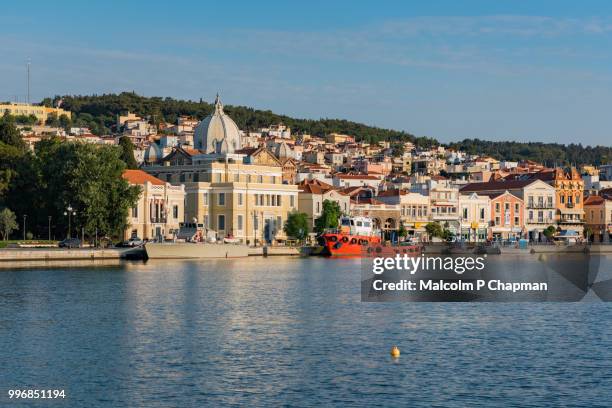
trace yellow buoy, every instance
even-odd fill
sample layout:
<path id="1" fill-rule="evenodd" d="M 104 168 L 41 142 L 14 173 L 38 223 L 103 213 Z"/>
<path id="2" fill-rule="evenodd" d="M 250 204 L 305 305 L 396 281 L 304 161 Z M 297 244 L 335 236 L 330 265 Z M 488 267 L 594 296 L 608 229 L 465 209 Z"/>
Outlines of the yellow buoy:
<path id="1" fill-rule="evenodd" d="M 399 357 L 400 355 L 400 351 L 398 347 L 397 346 L 393 346 L 391 349 L 390 353 L 392 357 Z"/>

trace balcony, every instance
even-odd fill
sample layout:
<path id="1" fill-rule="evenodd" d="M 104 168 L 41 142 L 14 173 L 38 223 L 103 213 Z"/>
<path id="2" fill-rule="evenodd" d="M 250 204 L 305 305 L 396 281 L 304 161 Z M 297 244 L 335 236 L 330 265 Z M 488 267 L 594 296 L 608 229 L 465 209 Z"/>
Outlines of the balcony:
<path id="1" fill-rule="evenodd" d="M 557 221 L 553 218 L 537 218 L 535 219 L 528 219 L 524 222 L 527 224 L 553 224 Z"/>
<path id="2" fill-rule="evenodd" d="M 529 209 L 553 209 L 556 207 L 552 204 L 546 203 L 535 203 L 531 202 L 527 204 L 526 208 Z"/>

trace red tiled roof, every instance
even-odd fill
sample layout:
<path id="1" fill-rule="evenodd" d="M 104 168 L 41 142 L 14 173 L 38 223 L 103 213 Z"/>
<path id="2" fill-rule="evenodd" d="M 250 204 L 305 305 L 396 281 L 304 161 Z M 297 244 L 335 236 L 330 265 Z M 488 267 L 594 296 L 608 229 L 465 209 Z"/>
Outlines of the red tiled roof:
<path id="1" fill-rule="evenodd" d="M 471 183 L 467 184 L 460 189 L 460 191 L 465 192 L 489 191 L 500 190 L 507 190 L 523 188 L 537 181 L 533 179 L 527 180 L 510 180 L 498 181 L 479 183 Z"/>
<path id="2" fill-rule="evenodd" d="M 145 182 L 149 182 L 155 185 L 164 185 L 165 182 L 141 170 L 125 170 L 121 176 L 131 184 L 145 184 Z"/>
<path id="3" fill-rule="evenodd" d="M 390 197 L 398 195 L 398 196 L 405 195 L 406 195 L 406 192 L 402 190 L 394 189 L 389 189 L 391 190 L 387 190 L 379 192 L 378 196 L 383 197 Z"/>
<path id="4" fill-rule="evenodd" d="M 591 205 L 599 205 L 603 203 L 604 202 L 604 198 L 600 196 L 589 196 L 588 198 L 584 200 L 583 204 L 584 206 Z"/>
<path id="5" fill-rule="evenodd" d="M 334 176 L 340 179 L 358 179 L 375 180 L 379 180 L 379 177 L 372 176 L 368 175 L 355 175 L 341 174 L 337 174 Z"/>

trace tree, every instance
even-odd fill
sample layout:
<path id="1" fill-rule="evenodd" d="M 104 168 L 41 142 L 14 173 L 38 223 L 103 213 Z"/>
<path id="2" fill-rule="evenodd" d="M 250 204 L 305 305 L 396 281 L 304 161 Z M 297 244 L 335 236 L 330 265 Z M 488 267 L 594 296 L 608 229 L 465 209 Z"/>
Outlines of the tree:
<path id="1" fill-rule="evenodd" d="M 71 119 L 65 114 L 61 114 L 63 115 L 60 115 L 58 120 L 59 126 L 63 128 L 64 130 L 69 131 L 70 128 L 72 123 Z"/>
<path id="2" fill-rule="evenodd" d="M 122 150 L 121 158 L 125 164 L 128 169 L 137 169 L 138 167 L 134 154 L 134 146 L 130 138 L 126 136 L 122 136 L 119 140 L 119 145 Z"/>
<path id="3" fill-rule="evenodd" d="M 12 116 L 6 113 L 0 120 L 0 142 L 10 146 L 13 146 L 19 149 L 25 149 L 26 146 L 22 138 L 18 129 L 16 128 L 14 120 Z"/>
<path id="4" fill-rule="evenodd" d="M 0 234 L 2 235 L 2 239 L 6 241 L 10 235 L 14 230 L 18 229 L 18 225 L 16 221 L 16 216 L 9 208 L 5 208 L 0 211 Z"/>
<path id="5" fill-rule="evenodd" d="M 556 232 L 556 228 L 553 226 L 551 225 L 549 226 L 543 230 L 543 234 L 545 235 L 548 240 L 552 240 L 553 237 Z"/>
<path id="6" fill-rule="evenodd" d="M 584 229 L 583 233 L 585 238 L 587 242 L 589 242 L 592 235 L 593 235 L 593 231 L 591 227 L 587 225 L 587 226 L 584 227 Z"/>
<path id="7" fill-rule="evenodd" d="M 405 227 L 403 223 L 401 223 L 399 228 L 398 231 L 398 236 L 402 238 L 404 238 L 408 236 L 408 231 Z"/>
<path id="8" fill-rule="evenodd" d="M 289 214 L 284 226 L 284 231 L 288 237 L 292 237 L 300 241 L 304 239 L 307 235 L 309 231 L 308 224 L 308 217 L 306 213 L 294 212 Z"/>
<path id="9" fill-rule="evenodd" d="M 45 120 L 45 125 L 54 127 L 58 127 L 60 126 L 60 122 L 57 113 L 53 112 L 47 116 L 46 122 Z"/>
<path id="10" fill-rule="evenodd" d="M 437 237 L 441 238 L 443 235 L 443 231 L 442 227 L 439 222 L 428 222 L 430 223 L 426 224 L 425 229 L 427 233 L 430 238 Z"/>
<path id="11" fill-rule="evenodd" d="M 339 205 L 337 202 L 325 199 L 323 203 L 321 216 L 315 220 L 315 228 L 316 232 L 321 233 L 326 229 L 333 228 L 337 228 L 339 223 L 339 219 L 341 215 L 341 210 Z"/>

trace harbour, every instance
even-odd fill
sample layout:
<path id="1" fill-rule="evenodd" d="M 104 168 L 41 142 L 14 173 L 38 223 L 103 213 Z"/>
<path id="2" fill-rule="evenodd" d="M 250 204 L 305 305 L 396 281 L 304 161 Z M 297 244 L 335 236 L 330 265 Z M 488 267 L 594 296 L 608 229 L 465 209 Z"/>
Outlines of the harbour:
<path id="1" fill-rule="evenodd" d="M 314 405 L 335 401 L 337 406 L 400 405 L 409 399 L 414 406 L 532 405 L 593 405 L 610 398 L 610 382 L 596 373 L 612 371 L 612 328 L 604 322 L 612 318 L 611 309 L 602 303 L 366 303 L 360 302 L 359 277 L 360 260 L 352 258 L 253 257 L 232 259 L 123 261 L 114 265 L 81 264 L 68 267 L 23 268 L 0 271 L 0 306 L 3 310 L 0 358 L 4 363 L 0 375 L 0 384 L 20 383 L 65 389 L 70 406 L 104 407 L 109 406 Z M 513 256 L 500 255 L 500 267 L 511 273 L 516 263 Z M 397 361 L 389 357 L 389 344 L 397 344 L 403 353 Z M 527 265 L 540 266 L 536 257 L 527 256 Z"/>

